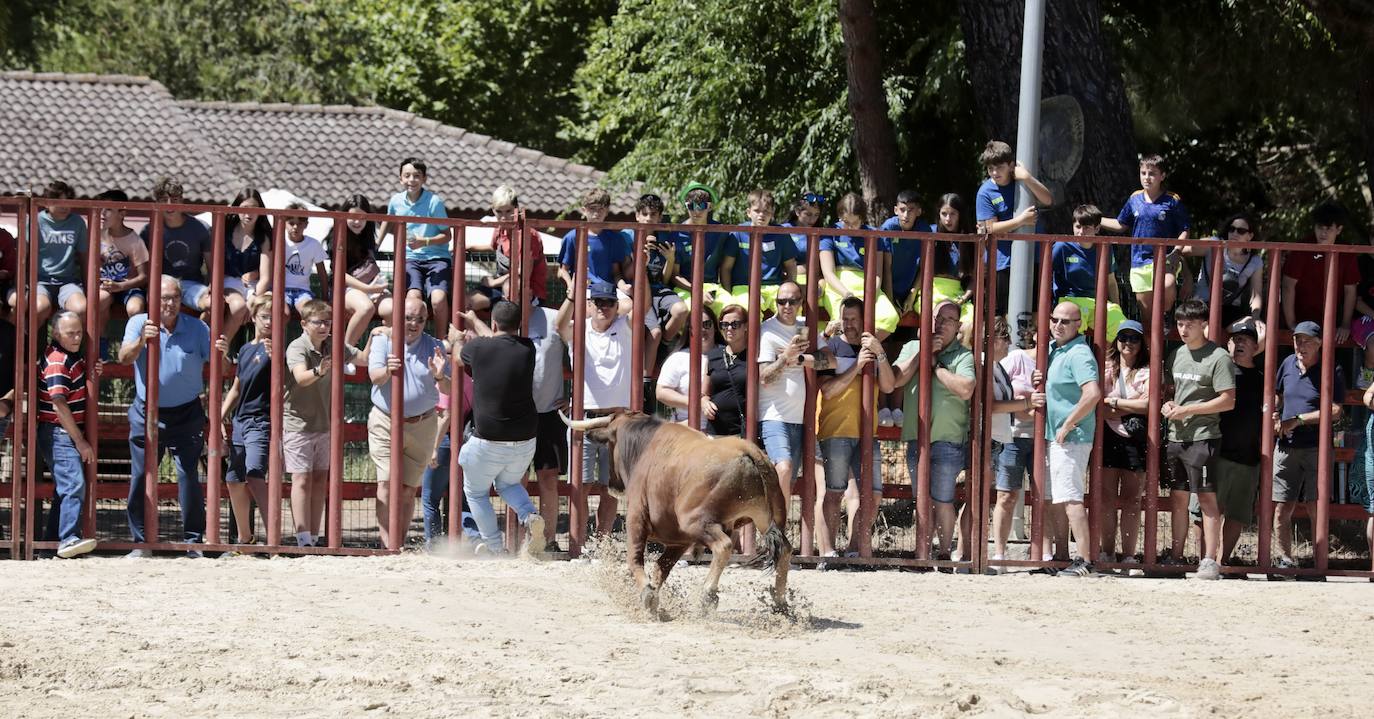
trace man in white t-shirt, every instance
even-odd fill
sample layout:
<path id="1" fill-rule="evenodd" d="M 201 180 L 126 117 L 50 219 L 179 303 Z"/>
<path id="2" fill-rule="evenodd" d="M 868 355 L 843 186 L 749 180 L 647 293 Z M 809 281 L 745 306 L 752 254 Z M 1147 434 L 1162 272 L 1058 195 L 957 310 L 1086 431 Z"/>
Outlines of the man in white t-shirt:
<path id="1" fill-rule="evenodd" d="M 631 393 L 639 386 L 631 371 L 632 335 L 634 330 L 621 314 L 623 308 L 617 300 L 616 288 L 608 283 L 596 282 L 589 287 L 587 319 L 583 347 L 585 361 L 583 383 L 583 407 L 586 418 L 603 416 L 629 408 Z M 608 485 L 611 459 L 608 445 L 593 442 L 584 436 L 582 466 L 583 489 L 592 484 Z M 597 511 L 596 531 L 599 536 L 609 534 L 616 518 L 617 500 L 607 492 L 602 494 Z M 571 352 L 575 351 L 572 301 L 566 298 L 558 313 L 558 332 Z"/>
<path id="2" fill-rule="evenodd" d="M 761 419 L 760 435 L 769 458 L 775 465 L 783 495 L 789 508 L 794 476 L 802 463 L 805 395 L 806 389 L 804 367 L 809 366 L 809 359 L 804 353 L 808 344 L 804 325 L 797 321 L 797 313 L 802 301 L 802 291 L 795 282 L 787 281 L 779 286 L 776 297 L 776 315 L 761 325 L 759 343 L 759 407 Z M 803 511 L 804 521 L 810 513 Z"/>

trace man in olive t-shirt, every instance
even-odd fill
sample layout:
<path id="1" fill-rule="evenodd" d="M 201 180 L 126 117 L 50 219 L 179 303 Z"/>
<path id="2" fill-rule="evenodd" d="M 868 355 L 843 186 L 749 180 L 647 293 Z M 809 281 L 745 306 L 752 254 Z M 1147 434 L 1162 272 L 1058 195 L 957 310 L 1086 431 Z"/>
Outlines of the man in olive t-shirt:
<path id="1" fill-rule="evenodd" d="M 1214 464 L 1220 437 L 1220 414 L 1233 408 L 1235 401 L 1235 366 L 1226 350 L 1207 339 L 1208 308 L 1201 300 L 1191 299 L 1181 303 L 1174 313 L 1183 345 L 1170 354 L 1165 366 L 1165 384 L 1173 386 L 1173 399 L 1162 404 L 1162 414 L 1169 422 L 1167 457 L 1172 476 L 1170 487 L 1172 499 L 1172 560 L 1177 562 L 1182 555 L 1189 525 L 1188 509 L 1190 493 L 1196 493 L 1203 515 L 1203 556 L 1196 575 L 1200 580 L 1220 578 L 1219 554 L 1221 522 L 1216 493 L 1216 476 Z"/>

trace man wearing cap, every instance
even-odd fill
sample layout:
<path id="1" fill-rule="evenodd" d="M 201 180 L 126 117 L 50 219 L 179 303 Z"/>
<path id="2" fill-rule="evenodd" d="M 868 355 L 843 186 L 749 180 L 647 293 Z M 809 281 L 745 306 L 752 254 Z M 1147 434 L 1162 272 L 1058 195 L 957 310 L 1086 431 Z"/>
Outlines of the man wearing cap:
<path id="1" fill-rule="evenodd" d="M 1261 324 L 1246 316 L 1229 326 L 1229 347 L 1235 371 L 1235 406 L 1220 415 L 1220 438 L 1215 466 L 1217 479 L 1217 501 L 1222 518 L 1222 547 L 1219 561 L 1228 566 L 1242 530 L 1254 521 L 1260 471 L 1261 437 L 1263 417 L 1263 368 L 1256 365 L 1256 358 L 1263 349 L 1260 338 Z"/>
<path id="2" fill-rule="evenodd" d="M 1196 494 L 1203 516 L 1202 558 L 1196 574 L 1196 579 L 1213 580 L 1220 578 L 1219 562 L 1221 518 L 1218 504 L 1215 460 L 1221 435 L 1220 415 L 1235 406 L 1235 369 L 1230 355 L 1207 338 L 1208 307 L 1196 298 L 1183 301 L 1175 311 L 1175 319 L 1183 345 L 1169 354 L 1164 367 L 1165 398 L 1169 396 L 1168 386 L 1173 386 L 1172 399 L 1162 404 L 1161 413 L 1169 422 L 1167 458 L 1172 477 L 1170 484 L 1172 503 L 1172 559 L 1177 562 L 1182 556 L 1190 524 L 1189 515 L 1190 494 Z"/>
<path id="3" fill-rule="evenodd" d="M 968 465 L 969 405 L 975 386 L 973 353 L 957 340 L 960 324 L 960 305 L 948 300 L 937 305 L 933 323 L 933 337 L 929 349 L 932 353 L 931 413 L 929 445 L 930 449 L 930 495 L 935 504 L 935 527 L 938 531 L 941 555 L 951 555 L 956 521 L 955 494 L 957 477 Z M 905 344 L 894 365 L 896 385 L 906 384 L 901 439 L 906 442 L 909 474 L 915 491 L 920 445 L 920 414 L 919 382 L 911 381 L 919 368 L 920 342 L 914 339 Z M 967 555 L 968 525 L 964 524 L 960 535 L 964 540 L 961 550 Z"/>
<path id="4" fill-rule="evenodd" d="M 1078 557 L 1058 576 L 1083 577 L 1093 574 L 1089 541 L 1089 519 L 1084 503 L 1085 482 L 1095 431 L 1095 410 L 1102 396 L 1098 364 L 1092 350 L 1078 330 L 1082 322 L 1081 309 L 1071 302 L 1059 302 L 1050 317 L 1052 341 L 1049 350 L 1049 364 L 1043 391 L 1032 397 L 1035 403 L 1043 402 L 1046 409 L 1047 464 L 1050 478 L 1048 497 L 1057 508 L 1061 505 L 1074 536 Z"/>
<path id="5" fill-rule="evenodd" d="M 604 416 L 628 409 L 632 390 L 636 389 L 638 380 L 631 375 L 632 329 L 623 315 L 629 311 L 617 299 L 617 289 L 610 284 L 597 282 L 590 286 L 584 339 L 575 342 L 572 300 L 566 298 L 558 314 L 558 332 L 571 353 L 575 353 L 580 345 L 584 358 L 584 371 L 582 393 L 585 418 Z M 607 445 L 594 442 L 584 435 L 582 465 L 583 493 L 591 484 L 608 485 L 610 473 L 610 451 Z M 596 531 L 599 536 L 609 534 L 615 521 L 618 501 L 607 491 L 601 495 L 597 511 Z"/>
<path id="6" fill-rule="evenodd" d="M 1320 466 L 1318 462 L 1320 410 L 1321 350 L 1322 329 L 1316 322 L 1302 321 L 1293 330 L 1294 353 L 1280 364 L 1275 387 L 1277 408 L 1272 417 L 1278 437 L 1273 463 L 1273 499 L 1275 503 L 1275 526 L 1280 555 L 1273 565 L 1277 568 L 1292 568 L 1298 566 L 1292 557 L 1292 518 L 1297 502 L 1303 503 L 1309 517 L 1314 517 Z M 1346 391 L 1340 366 L 1334 366 L 1333 388 L 1329 419 L 1334 422 L 1340 417 L 1342 409 L 1340 401 Z"/>

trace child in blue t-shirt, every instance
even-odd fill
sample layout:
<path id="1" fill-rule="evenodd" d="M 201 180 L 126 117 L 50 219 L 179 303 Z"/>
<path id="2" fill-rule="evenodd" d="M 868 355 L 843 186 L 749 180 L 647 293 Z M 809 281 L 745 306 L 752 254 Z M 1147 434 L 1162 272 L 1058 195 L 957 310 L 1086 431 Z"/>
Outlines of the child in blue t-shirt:
<path id="1" fill-rule="evenodd" d="M 923 241 L 918 239 L 894 238 L 890 240 L 892 248 L 890 256 L 893 298 L 898 307 L 908 307 L 918 277 Z M 904 190 L 898 193 L 894 207 L 894 216 L 889 218 L 881 225 L 881 229 L 895 231 L 934 232 L 934 225 L 922 219 L 923 209 L 918 194 L 912 190 Z"/>
<path id="2" fill-rule="evenodd" d="M 866 238 L 840 235 L 820 238 L 818 250 L 825 291 L 823 305 L 831 318 L 839 318 L 842 301 L 850 296 L 864 299 Z M 891 267 L 886 256 L 890 253 L 890 243 L 880 238 L 872 243 L 879 256 L 874 264 L 881 274 L 878 284 L 879 291 L 875 305 L 875 334 L 880 340 L 886 338 L 897 327 L 900 317 L 891 299 Z M 874 228 L 866 224 L 867 209 L 865 201 L 855 193 L 846 193 L 837 204 L 836 209 L 839 219 L 836 228 L 854 230 L 870 230 Z"/>
<path id="3" fill-rule="evenodd" d="M 805 192 L 793 203 L 791 217 L 781 225 L 786 228 L 806 228 L 819 226 L 823 216 L 826 199 L 823 195 L 812 192 Z M 809 235 L 792 231 L 790 235 L 796 252 L 797 266 L 794 281 L 805 290 L 807 281 L 807 267 L 809 259 Z"/>
<path id="4" fill-rule="evenodd" d="M 1167 238 L 1188 239 L 1191 226 L 1190 216 L 1177 194 L 1164 191 L 1163 183 L 1167 175 L 1163 158 L 1158 155 L 1149 155 L 1141 158 L 1139 175 L 1142 189 L 1132 194 L 1122 208 L 1116 219 L 1103 218 L 1101 228 L 1115 232 L 1129 232 L 1135 238 Z M 1130 282 L 1140 307 L 1142 323 L 1148 336 L 1152 314 L 1155 246 L 1150 245 L 1136 245 L 1131 248 Z M 1171 247 L 1167 252 L 1163 289 L 1163 312 L 1167 316 L 1174 304 L 1177 292 L 1177 280 L 1182 257 Z"/>
<path id="5" fill-rule="evenodd" d="M 975 218 L 980 231 L 989 234 L 1003 234 L 1037 222 L 1038 212 L 1036 205 L 1032 205 L 1018 215 L 1014 210 L 1016 199 L 1016 182 L 1024 183 L 1039 204 L 1048 206 L 1053 203 L 1053 196 L 1046 187 L 1015 159 L 1014 151 L 1007 143 L 995 140 L 988 142 L 979 158 L 989 178 L 978 188 L 975 201 Z M 996 270 L 998 274 L 997 315 L 1005 314 L 1007 310 L 1011 259 L 1011 240 L 999 240 L 997 244 Z"/>
<path id="6" fill-rule="evenodd" d="M 719 268 L 722 257 L 721 246 L 728 234 L 723 232 L 703 232 L 702 251 L 705 259 L 702 284 L 702 295 L 706 304 L 718 315 L 730 299 L 717 281 L 720 275 Z M 698 226 L 706 226 L 720 224 L 711 217 L 717 195 L 711 187 L 698 182 L 688 184 L 678 195 L 688 215 L 683 224 Z M 678 276 L 674 282 L 677 288 L 677 294 L 690 304 L 694 268 L 693 253 L 693 232 L 685 232 L 678 248 L 677 264 Z"/>
<path id="7" fill-rule="evenodd" d="M 760 237 L 761 255 L 760 305 L 763 311 L 770 312 L 775 308 L 778 287 L 784 282 L 793 280 L 796 274 L 797 253 L 790 235 L 769 233 Z M 747 309 L 749 305 L 749 285 L 752 261 L 751 256 L 752 239 L 749 233 L 731 233 L 719 247 L 721 255 L 720 277 L 723 293 L 729 296 L 728 303 L 738 304 Z M 748 226 L 771 226 L 776 204 L 773 192 L 756 188 L 748 194 Z"/>
<path id="8" fill-rule="evenodd" d="M 1107 282 L 1107 341 L 1114 342 L 1118 327 L 1126 319 L 1119 305 L 1119 290 L 1114 276 L 1115 262 L 1110 246 L 1086 245 L 1075 242 L 1056 242 L 1052 248 L 1052 288 L 1056 302 L 1070 302 L 1080 308 L 1082 318 L 1081 329 L 1088 332 L 1094 326 L 1097 289 L 1098 251 L 1106 251 L 1109 256 L 1109 271 L 1112 275 Z M 1094 205 L 1086 204 L 1077 207 L 1073 213 L 1073 234 L 1077 237 L 1097 236 L 1103 219 L 1101 211 Z"/>
<path id="9" fill-rule="evenodd" d="M 624 233 L 607 228 L 592 228 L 587 231 L 587 288 L 600 282 L 616 286 L 627 267 L 632 267 L 631 245 Z M 611 198 L 605 189 L 597 188 L 589 190 L 582 195 L 580 202 L 580 213 L 587 223 L 602 223 L 608 214 Z M 569 230 L 564 237 L 560 252 L 558 276 L 564 282 L 570 294 L 574 285 L 578 248 L 576 242 L 577 230 Z M 622 290 L 619 294 L 621 303 L 629 302 L 628 296 Z"/>
<path id="10" fill-rule="evenodd" d="M 428 301 L 431 306 L 438 337 L 446 336 L 449 313 L 448 301 L 452 276 L 452 229 L 447 225 L 409 221 L 405 226 L 407 252 L 405 266 L 407 277 L 408 296 Z M 427 164 L 418 158 L 408 157 L 401 162 L 399 177 L 403 191 L 393 194 L 388 204 L 387 214 L 406 217 L 447 219 L 448 215 L 442 198 L 425 188 L 427 177 Z M 384 238 L 389 231 L 394 235 L 398 227 L 393 223 L 384 223 L 376 236 Z"/>
<path id="11" fill-rule="evenodd" d="M 644 371 L 646 376 L 656 376 L 660 344 L 665 341 L 671 346 L 685 326 L 688 318 L 687 303 L 673 290 L 671 283 L 676 274 L 676 259 L 682 239 L 679 232 L 658 230 L 649 232 L 644 238 L 645 272 L 649 287 L 649 306 L 643 321 L 649 332 L 649 341 L 645 343 Z M 664 203 L 660 196 L 650 193 L 641 196 L 635 206 L 636 223 L 652 225 L 663 223 Z M 622 290 L 629 289 L 631 285 L 624 283 Z"/>
<path id="12" fill-rule="evenodd" d="M 39 273 L 38 291 L 34 293 L 37 306 L 37 320 L 40 327 L 53 313 L 54 307 L 82 314 L 86 309 L 86 299 L 82 285 L 88 242 L 88 230 L 84 218 L 67 207 L 53 207 L 40 210 L 38 217 L 39 239 L 37 246 Z M 65 182 L 55 181 L 48 185 L 42 196 L 47 199 L 71 200 L 76 196 L 73 188 Z M 19 300 L 16 291 L 11 287 L 7 299 L 10 306 L 17 309 Z"/>

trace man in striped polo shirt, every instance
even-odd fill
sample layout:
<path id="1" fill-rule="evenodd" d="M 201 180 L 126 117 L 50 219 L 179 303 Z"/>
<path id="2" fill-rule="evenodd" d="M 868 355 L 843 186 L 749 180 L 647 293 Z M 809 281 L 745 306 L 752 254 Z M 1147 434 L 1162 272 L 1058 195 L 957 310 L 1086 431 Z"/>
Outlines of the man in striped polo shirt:
<path id="1" fill-rule="evenodd" d="M 59 515 L 57 557 L 70 558 L 92 551 L 97 544 L 94 538 L 81 538 L 81 520 L 85 496 L 85 478 L 83 464 L 94 461 L 94 452 L 82 429 L 86 411 L 86 366 L 82 351 L 83 329 L 80 316 L 70 311 L 61 311 L 52 321 L 52 340 L 39 363 L 37 439 L 41 456 L 53 475 L 56 491 L 53 511 Z"/>

